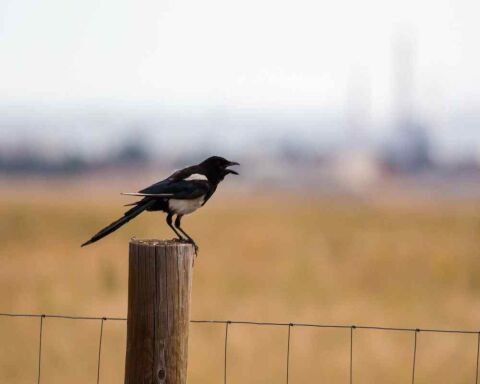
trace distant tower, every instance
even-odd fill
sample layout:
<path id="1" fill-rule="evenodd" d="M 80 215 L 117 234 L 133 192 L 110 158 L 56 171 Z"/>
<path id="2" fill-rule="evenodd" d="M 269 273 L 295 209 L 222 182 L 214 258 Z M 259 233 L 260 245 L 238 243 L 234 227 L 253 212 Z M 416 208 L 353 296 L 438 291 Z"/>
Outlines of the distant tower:
<path id="1" fill-rule="evenodd" d="M 394 117 L 397 124 L 402 121 L 409 120 L 413 120 L 414 110 L 413 104 L 414 94 L 414 70 L 415 54 L 414 39 L 411 32 L 403 31 L 398 33 L 394 36 L 393 45 L 393 62 L 394 98 L 395 108 L 394 113 Z"/>
<path id="2" fill-rule="evenodd" d="M 350 149 L 361 150 L 367 150 L 368 142 L 368 129 L 371 123 L 371 87 L 369 73 L 365 66 L 358 65 L 352 69 L 350 76 L 347 91 L 346 118 L 348 141 L 348 145 Z"/>
<path id="3" fill-rule="evenodd" d="M 374 184 L 380 176 L 381 172 L 378 160 L 368 136 L 371 123 L 371 89 L 370 78 L 367 66 L 358 63 L 352 70 L 347 90 L 346 109 L 346 130 L 347 138 L 346 143 L 347 147 L 346 150 L 338 152 L 330 165 L 338 181 L 352 192 L 364 192 Z"/>
<path id="4" fill-rule="evenodd" d="M 394 113 L 393 111 L 395 134 L 391 152 L 388 157 L 392 167 L 396 170 L 406 172 L 414 172 L 423 170 L 431 165 L 430 156 L 430 140 L 427 132 L 423 126 L 419 123 L 414 103 L 415 95 L 414 69 L 415 63 L 415 35 L 409 30 L 402 29 L 394 36 L 393 47 L 393 70 L 394 92 Z"/>

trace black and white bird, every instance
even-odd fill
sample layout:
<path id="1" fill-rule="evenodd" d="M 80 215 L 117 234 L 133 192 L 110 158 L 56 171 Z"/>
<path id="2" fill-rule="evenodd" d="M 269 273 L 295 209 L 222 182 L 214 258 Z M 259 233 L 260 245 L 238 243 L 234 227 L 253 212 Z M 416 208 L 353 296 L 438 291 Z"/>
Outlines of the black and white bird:
<path id="1" fill-rule="evenodd" d="M 198 249 L 193 239 L 181 227 L 181 221 L 182 217 L 195 211 L 204 205 L 212 196 L 220 182 L 229 174 L 239 174 L 228 167 L 239 164 L 218 156 L 212 156 L 200 163 L 177 171 L 167 178 L 135 193 L 123 193 L 124 195 L 144 197 L 139 201 L 127 205 L 134 205 L 131 209 L 124 213 L 124 216 L 102 229 L 81 247 L 94 243 L 113 232 L 144 211 L 162 211 L 167 213 L 166 222 L 175 233 L 180 241 L 190 242 Z M 176 215 L 175 221 L 172 219 Z"/>

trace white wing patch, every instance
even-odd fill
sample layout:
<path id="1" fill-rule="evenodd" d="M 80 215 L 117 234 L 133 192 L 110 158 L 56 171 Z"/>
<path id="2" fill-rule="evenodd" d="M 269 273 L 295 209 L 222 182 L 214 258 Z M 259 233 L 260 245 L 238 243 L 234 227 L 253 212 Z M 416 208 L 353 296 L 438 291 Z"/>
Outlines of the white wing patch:
<path id="1" fill-rule="evenodd" d="M 208 181 L 208 178 L 204 175 L 196 173 L 195 173 L 184 179 L 185 180 L 187 181 L 200 180 Z"/>

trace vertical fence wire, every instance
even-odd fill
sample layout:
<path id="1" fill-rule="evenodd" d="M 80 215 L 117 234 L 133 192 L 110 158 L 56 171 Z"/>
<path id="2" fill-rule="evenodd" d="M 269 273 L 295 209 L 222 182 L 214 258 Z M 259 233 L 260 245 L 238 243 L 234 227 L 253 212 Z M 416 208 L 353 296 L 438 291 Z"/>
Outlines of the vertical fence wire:
<path id="1" fill-rule="evenodd" d="M 40 384 L 41 376 L 41 366 L 42 348 L 42 344 L 43 328 L 43 324 L 45 316 L 46 315 L 41 315 L 40 318 L 39 337 L 39 341 L 38 358 L 38 363 L 37 380 L 37 384 Z"/>
<path id="2" fill-rule="evenodd" d="M 349 366 L 350 370 L 349 379 L 350 384 L 354 383 L 353 382 L 353 330 L 357 327 L 353 325 L 350 328 L 350 359 Z"/>
<path id="3" fill-rule="evenodd" d="M 418 329 L 417 328 L 414 332 L 414 345 L 413 356 L 412 375 L 412 384 L 416 383 L 415 382 L 415 377 L 416 363 L 417 345 L 417 335 L 420 330 Z"/>
<path id="4" fill-rule="evenodd" d="M 286 383 L 289 384 L 289 375 L 290 357 L 290 350 L 291 332 L 291 328 L 293 325 L 291 322 L 289 325 L 288 323 L 288 328 L 287 347 L 287 352 L 286 371 Z"/>
<path id="5" fill-rule="evenodd" d="M 101 354 L 102 346 L 103 332 L 104 322 L 106 319 L 107 318 L 102 318 L 101 320 L 100 327 L 99 346 L 98 352 L 97 371 L 97 384 L 101 383 L 100 382 L 100 374 Z"/>
<path id="6" fill-rule="evenodd" d="M 479 367 L 480 349 L 480 331 L 477 336 L 477 347 L 476 364 L 476 369 L 475 384 L 478 384 L 479 372 Z"/>
<path id="7" fill-rule="evenodd" d="M 227 358 L 228 336 L 229 326 L 231 322 L 229 321 L 228 320 L 225 324 L 225 334 L 224 353 L 224 384 L 228 383 L 227 382 Z"/>

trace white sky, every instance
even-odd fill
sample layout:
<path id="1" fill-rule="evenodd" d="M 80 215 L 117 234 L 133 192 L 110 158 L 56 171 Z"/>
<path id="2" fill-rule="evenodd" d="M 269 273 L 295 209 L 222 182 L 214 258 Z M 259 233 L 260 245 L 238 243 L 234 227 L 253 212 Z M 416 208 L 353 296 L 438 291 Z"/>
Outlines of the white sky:
<path id="1" fill-rule="evenodd" d="M 457 113 L 480 110 L 480 22 L 480 2 L 476 0 L 362 0 L 311 1 L 307 0 L 101 0 L 0 0 L 0 102 L 71 101 L 93 100 L 152 101 L 179 106 L 183 105 L 251 107 L 342 109 L 349 98 L 348 91 L 359 76 L 367 91 L 358 92 L 371 100 L 353 100 L 366 105 L 373 120 L 381 121 L 392 112 L 392 44 L 395 33 L 407 31 L 415 40 L 415 103 L 420 114 L 440 127 L 449 125 L 448 120 Z"/>

